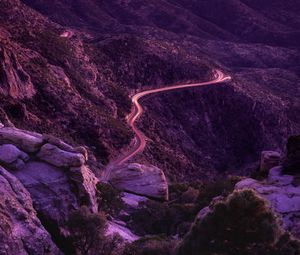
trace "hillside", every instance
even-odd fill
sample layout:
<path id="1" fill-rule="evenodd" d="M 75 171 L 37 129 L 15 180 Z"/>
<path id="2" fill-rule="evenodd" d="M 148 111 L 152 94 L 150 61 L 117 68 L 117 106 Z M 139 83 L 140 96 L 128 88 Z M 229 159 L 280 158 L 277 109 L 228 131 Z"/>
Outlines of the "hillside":
<path id="1" fill-rule="evenodd" d="M 281 149 L 290 135 L 299 133 L 300 128 L 298 112 L 300 108 L 299 97 L 299 50 L 297 43 L 299 18 L 296 14 L 300 4 L 290 0 L 284 6 L 278 1 L 272 1 L 269 9 L 258 1 L 197 1 L 147 1 L 72 1 L 26 1 L 20 2 L 15 0 L 10 2 L 1 1 L 1 44 L 6 58 L 2 66 L 9 66 L 10 71 L 5 71 L 4 77 L 15 73 L 18 78 L 14 83 L 2 80 L 2 122 L 11 122 L 18 127 L 56 135 L 74 144 L 85 144 L 96 157 L 95 170 L 100 169 L 128 147 L 133 135 L 124 119 L 130 108 L 130 95 L 136 90 L 188 81 L 203 81 L 210 79 L 212 70 L 217 67 L 234 77 L 232 83 L 215 88 L 196 89 L 153 96 L 144 102 L 147 111 L 139 125 L 150 140 L 147 149 L 135 161 L 153 164 L 162 168 L 171 180 L 187 180 L 191 178 L 214 177 L 219 173 L 240 171 L 257 160 L 259 152 L 264 149 Z M 72 37 L 60 37 L 65 30 L 72 31 Z M 292 11 L 288 11 L 290 4 L 294 4 Z"/>
<path id="2" fill-rule="evenodd" d="M 7 255 L 182 255 L 259 255 L 300 255 L 300 250 L 300 114 L 300 2 L 295 0 L 53 0 L 0 0 L 0 254 Z"/>

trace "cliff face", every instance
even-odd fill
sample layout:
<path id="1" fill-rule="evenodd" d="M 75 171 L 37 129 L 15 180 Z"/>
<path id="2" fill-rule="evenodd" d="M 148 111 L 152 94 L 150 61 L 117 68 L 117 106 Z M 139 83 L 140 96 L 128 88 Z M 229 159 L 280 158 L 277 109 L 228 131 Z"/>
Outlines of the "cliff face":
<path id="1" fill-rule="evenodd" d="M 101 164 L 94 164 L 95 169 L 101 168 L 128 146 L 133 136 L 126 124 L 125 117 L 130 110 L 130 96 L 137 90 L 181 82 L 202 81 L 211 79 L 211 70 L 217 67 L 234 77 L 232 83 L 204 89 L 174 92 L 145 99 L 146 112 L 139 125 L 151 141 L 144 154 L 139 156 L 138 161 L 151 163 L 165 170 L 167 178 L 182 180 L 214 176 L 225 171 L 234 172 L 257 160 L 259 151 L 266 149 L 282 149 L 288 136 L 300 131 L 298 111 L 299 107 L 299 48 L 293 44 L 298 37 L 296 29 L 299 20 L 295 14 L 299 7 L 297 1 L 290 1 L 285 7 L 278 1 L 272 1 L 271 10 L 267 12 L 265 5 L 255 1 L 200 2 L 196 4 L 192 1 L 131 1 L 127 3 L 119 1 L 72 1 L 18 1 L 8 3 L 1 1 L 1 46 L 10 57 L 5 67 L 5 74 L 11 73 L 16 82 L 3 83 L 0 114 L 2 122 L 43 133 L 50 133 L 63 138 L 73 144 L 86 144 Z M 276 19 L 283 13 L 286 19 Z M 14 93 L 7 97 L 10 92 L 12 87 Z M 286 7 L 293 3 L 295 8 Z"/>
<path id="2" fill-rule="evenodd" d="M 33 207 L 31 198 L 29 193 L 20 182 L 19 180 L 2 167 L 0 167 L 0 191 L 1 195 L 0 206 L 1 210 L 0 214 L 1 218 L 1 231 L 0 229 L 1 245 L 0 252 L 3 254 L 56 254 L 61 254 L 48 233 L 42 225 Z"/>
<path id="3" fill-rule="evenodd" d="M 98 180 L 86 164 L 87 156 L 86 150 L 82 147 L 74 148 L 58 139 L 36 133 L 14 128 L 2 127 L 0 131 L 0 175 L 2 200 L 0 201 L 2 218 L 1 239 L 1 248 L 5 254 L 61 254 L 56 245 L 64 252 L 70 248 L 68 242 L 68 232 L 66 223 L 72 210 L 76 210 L 81 206 L 85 205 L 95 214 L 98 210 L 98 203 L 96 197 L 96 186 Z"/>

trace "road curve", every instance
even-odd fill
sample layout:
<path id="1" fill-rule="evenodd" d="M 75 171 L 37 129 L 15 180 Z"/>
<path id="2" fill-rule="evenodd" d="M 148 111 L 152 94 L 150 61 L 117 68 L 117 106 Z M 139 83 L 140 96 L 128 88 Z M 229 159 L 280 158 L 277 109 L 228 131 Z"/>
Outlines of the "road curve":
<path id="1" fill-rule="evenodd" d="M 231 80 L 231 77 L 218 70 L 215 70 L 215 79 L 207 82 L 188 84 L 175 85 L 171 86 L 148 90 L 140 92 L 136 94 L 132 98 L 132 108 L 130 113 L 127 117 L 127 124 L 131 127 L 135 134 L 135 141 L 134 146 L 123 155 L 119 158 L 113 162 L 113 165 L 121 165 L 140 152 L 145 148 L 146 144 L 146 138 L 144 134 L 136 127 L 135 122 L 139 119 L 143 112 L 143 109 L 139 102 L 142 97 L 152 94 L 168 91 L 195 87 L 211 85 L 226 82 Z"/>

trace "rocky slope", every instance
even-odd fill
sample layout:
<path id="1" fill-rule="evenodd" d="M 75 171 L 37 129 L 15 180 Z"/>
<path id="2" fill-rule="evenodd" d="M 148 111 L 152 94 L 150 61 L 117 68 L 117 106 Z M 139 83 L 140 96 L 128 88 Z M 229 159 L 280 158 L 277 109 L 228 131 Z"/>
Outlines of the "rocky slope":
<path id="1" fill-rule="evenodd" d="M 146 152 L 135 160 L 144 163 L 150 163 L 163 169 L 169 179 L 178 180 L 213 177 L 221 173 L 243 171 L 245 166 L 257 161 L 259 151 L 266 149 L 283 149 L 287 137 L 300 131 L 299 119 L 297 113 L 299 109 L 299 49 L 297 45 L 299 19 L 296 14 L 299 7 L 298 2 L 290 0 L 284 7 L 279 1 L 272 1 L 271 7 L 266 11 L 267 4 L 262 4 L 257 1 L 201 1 L 196 4 L 192 1 L 114 1 L 72 1 L 22 1 L 15 0 L 8 3 L 1 0 L 1 44 L 6 53 L 4 77 L 16 77 L 11 83 L 2 82 L 1 119 L 5 124 L 56 135 L 73 144 L 86 144 L 97 159 L 92 166 L 96 172 L 128 146 L 133 135 L 125 123 L 125 117 L 130 109 L 130 96 L 137 90 L 179 82 L 206 80 L 211 78 L 211 70 L 216 67 L 222 69 L 233 77 L 231 85 L 177 92 L 152 97 L 145 100 L 146 113 L 139 125 L 150 139 Z M 66 37 L 62 35 L 68 30 L 73 31 Z"/>
<path id="2" fill-rule="evenodd" d="M 0 168 L 2 183 L 1 187 L 2 197 L 1 204 L 3 216 L 3 234 L 12 241 L 1 239 L 1 245 L 7 254 L 60 254 L 53 241 L 63 251 L 70 248 L 66 239 L 68 235 L 66 225 L 70 212 L 84 205 L 88 206 L 93 213 L 98 212 L 98 203 L 96 197 L 96 186 L 98 180 L 86 164 L 87 156 L 86 150 L 82 147 L 74 148 L 56 138 L 14 128 L 4 127 L 0 129 L 0 165 L 6 168 Z M 48 231 L 54 240 L 52 241 Z"/>
<path id="3" fill-rule="evenodd" d="M 276 167 L 271 169 L 267 180 L 260 182 L 253 179 L 246 179 L 236 184 L 236 189 L 252 189 L 256 191 L 260 195 L 270 202 L 272 207 L 280 216 L 283 220 L 283 224 L 284 228 L 291 232 L 295 237 L 300 238 L 300 226 L 299 222 L 300 210 L 299 206 L 300 198 L 300 189 L 299 185 L 295 184 L 293 176 L 289 175 L 282 175 L 282 167 Z"/>
<path id="4" fill-rule="evenodd" d="M 246 190 L 250 189 L 255 191 L 260 196 L 265 199 L 276 213 L 280 220 L 283 227 L 299 239 L 300 235 L 300 226 L 299 222 L 300 212 L 300 196 L 299 173 L 300 166 L 299 162 L 300 156 L 300 143 L 299 136 L 289 137 L 289 141 L 287 144 L 287 155 L 283 158 L 278 152 L 270 151 L 266 151 L 262 152 L 260 166 L 259 170 L 261 175 L 259 179 L 248 178 L 244 178 L 235 184 L 235 190 Z M 220 196 L 214 198 L 210 206 L 204 208 L 199 212 L 198 217 L 203 218 L 207 213 L 211 211 L 211 207 L 215 202 L 224 199 Z M 261 177 L 265 175 L 265 179 Z"/>
<path id="5" fill-rule="evenodd" d="M 61 254 L 61 253 L 51 239 L 51 237 L 45 229 L 38 218 L 36 212 L 33 207 L 33 203 L 29 193 L 20 182 L 20 181 L 5 169 L 0 166 L 0 188 L 1 198 L 0 202 L 1 230 L 0 228 L 1 244 L 0 253 L 3 254 L 50 254 Z"/>
<path id="6" fill-rule="evenodd" d="M 185 188 L 175 186 L 170 204 L 151 201 L 149 197 L 162 201 L 168 200 L 169 193 L 168 184 L 184 181 L 193 182 L 222 176 L 226 174 L 248 174 L 247 167 L 257 164 L 260 150 L 283 150 L 288 136 L 300 133 L 300 94 L 299 3 L 295 0 L 280 1 L 232 0 L 195 1 L 189 0 L 74 1 L 58 0 L 52 1 L 0 0 L 0 178 L 1 254 L 74 254 L 66 224 L 71 212 L 84 204 L 92 212 L 99 211 L 96 186 L 103 170 L 130 146 L 134 134 L 126 124 L 126 116 L 131 106 L 130 97 L 137 91 L 171 84 L 210 80 L 216 67 L 233 77 L 231 83 L 199 89 L 184 90 L 152 96 L 142 101 L 146 112 L 138 125 L 148 138 L 146 150 L 126 165 L 113 169 L 108 181 L 115 187 L 127 192 L 123 198 L 131 212 L 142 209 L 136 223 L 126 211 L 122 216 L 142 234 L 154 233 L 174 235 L 186 233 L 196 208 L 212 197 L 208 187 L 204 195 L 202 185 Z M 284 176 L 278 173 L 279 169 L 272 170 L 268 179 L 263 181 L 246 179 L 237 184 L 236 188 L 253 188 L 270 202 L 283 219 L 286 227 L 299 237 L 299 188 L 297 177 L 299 161 L 299 136 L 289 139 L 288 155 L 283 166 Z M 116 220 L 110 222 L 108 232 L 112 233 L 117 229 L 131 241 L 139 238 Z M 145 215 L 156 216 L 148 222 L 159 222 L 158 232 L 149 225 L 145 230 Z M 280 160 L 273 152 L 272 164 L 265 165 L 266 169 Z"/>

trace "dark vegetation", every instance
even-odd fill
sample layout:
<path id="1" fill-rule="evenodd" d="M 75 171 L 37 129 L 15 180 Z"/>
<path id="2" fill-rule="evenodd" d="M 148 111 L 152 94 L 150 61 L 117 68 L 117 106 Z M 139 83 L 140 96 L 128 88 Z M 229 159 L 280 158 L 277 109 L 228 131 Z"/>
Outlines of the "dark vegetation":
<path id="1" fill-rule="evenodd" d="M 295 175 L 299 175 L 300 173 L 300 135 L 296 136 L 291 136 L 288 141 L 287 146 L 287 156 L 285 160 L 283 165 L 283 169 L 284 173 L 289 174 Z"/>
<path id="2" fill-rule="evenodd" d="M 131 226 L 138 234 L 143 235 L 149 234 L 154 235 L 166 234 L 167 236 L 176 235 L 182 236 L 186 233 L 200 210 L 209 204 L 214 197 L 221 196 L 226 196 L 232 192 L 235 184 L 238 180 L 237 176 L 222 180 L 218 180 L 214 182 L 202 183 L 195 183 L 190 185 L 186 184 L 175 184 L 171 185 L 169 190 L 170 194 L 170 201 L 163 203 L 150 200 L 142 204 L 140 209 L 132 213 L 132 219 Z"/>
<path id="3" fill-rule="evenodd" d="M 300 254 L 300 242 L 292 239 L 289 234 L 283 231 L 277 218 L 266 202 L 255 194 L 253 191 L 247 190 L 235 192 L 229 196 L 224 201 L 218 202 L 213 206 L 212 211 L 207 214 L 201 219 L 197 220 L 191 230 L 184 239 L 178 248 L 177 255 L 210 255 L 214 254 L 221 255 L 244 255 L 267 254 L 293 255 Z"/>
<path id="4" fill-rule="evenodd" d="M 69 239 L 76 251 L 80 255 L 95 255 L 93 254 L 102 255 L 112 255 L 117 250 L 120 241 L 120 237 L 116 236 L 108 237 L 105 236 L 105 231 L 107 226 L 105 213 L 92 214 L 87 207 L 82 207 L 75 211 L 70 215 L 69 220 L 67 224 L 68 229 L 70 233 Z"/>
<path id="5" fill-rule="evenodd" d="M 116 216 L 124 206 L 124 204 L 122 200 L 120 191 L 119 191 L 114 188 L 109 184 L 105 183 L 98 183 L 97 186 L 97 193 L 99 208 L 99 210 L 103 210 L 106 213 L 113 216 Z"/>
<path id="6" fill-rule="evenodd" d="M 221 173 L 241 174 L 246 166 L 256 161 L 260 150 L 268 146 L 281 149 L 288 135 L 299 132 L 297 74 L 299 60 L 298 47 L 289 45 L 299 33 L 296 29 L 299 20 L 295 14 L 299 9 L 299 2 L 290 0 L 286 7 L 280 0 L 267 1 L 271 6 L 254 1 L 231 0 L 220 3 L 216 1 L 164 1 L 135 1 L 127 3 L 123 1 L 70 1 L 64 0 L 23 1 L 14 0 L 1 3 L 1 26 L 4 30 L 2 42 L 13 48 L 21 64 L 31 78 L 36 94 L 31 100 L 13 100 L 2 96 L 0 106 L 8 116 L 12 105 L 20 103 L 21 114 L 12 114 L 11 121 L 21 128 L 50 133 L 74 144 L 86 144 L 102 164 L 106 164 L 131 142 L 133 134 L 126 124 L 125 117 L 130 110 L 130 95 L 136 90 L 175 83 L 210 80 L 212 69 L 218 68 L 233 76 L 233 82 L 216 88 L 182 91 L 152 97 L 145 105 L 147 112 L 139 123 L 143 131 L 152 141 L 138 160 L 151 163 L 163 169 L 170 180 L 178 182 L 207 178 L 212 179 Z M 58 66 L 71 82 L 67 85 L 53 73 Z M 73 37 L 61 38 L 60 33 L 72 27 Z M 28 6 L 46 15 L 49 19 L 32 10 Z M 283 40 L 287 40 L 287 45 L 282 44 Z"/>
<path id="7" fill-rule="evenodd" d="M 280 221 L 264 199 L 256 195 L 254 191 L 249 190 L 237 191 L 231 193 L 229 190 L 222 193 L 227 197 L 220 197 L 210 205 L 210 211 L 201 214 L 201 218 L 197 218 L 192 212 L 191 208 L 196 206 L 191 204 L 188 210 L 185 203 L 183 210 L 186 216 L 190 213 L 191 217 L 182 217 L 179 222 L 186 224 L 185 229 L 181 233 L 169 231 L 168 227 L 173 220 L 181 214 L 170 205 L 169 212 L 173 209 L 173 214 L 165 212 L 166 206 L 157 204 L 153 205 L 153 202 L 147 204 L 148 209 L 147 212 L 143 211 L 144 219 L 145 230 L 152 231 L 152 236 L 147 238 L 143 238 L 131 244 L 126 246 L 123 255 L 209 255 L 257 255 L 261 254 L 272 255 L 300 255 L 300 242 L 283 229 Z M 181 199 L 184 191 L 190 194 L 184 198 L 190 201 L 195 201 L 195 188 L 190 187 L 187 189 L 182 185 L 177 185 L 175 190 L 179 191 Z M 183 239 L 180 241 L 170 238 L 176 234 Z M 206 195 L 202 194 L 202 198 L 212 195 L 209 191 Z M 218 190 L 217 185 L 213 188 L 209 184 L 211 190 Z M 163 221 L 160 217 L 158 221 L 158 215 L 162 215 Z M 155 225 L 151 229 L 148 227 Z M 197 220 L 192 224 L 195 218 Z M 190 189 L 194 189 L 193 193 Z"/>
<path id="8" fill-rule="evenodd" d="M 147 111 L 139 125 L 152 141 L 138 161 L 151 163 L 162 168 L 170 180 L 175 182 L 191 181 L 170 186 L 170 203 L 148 201 L 132 213 L 128 225 L 138 234 L 152 236 L 133 243 L 124 249 L 126 255 L 172 255 L 176 242 L 169 236 L 185 237 L 178 250 L 179 255 L 254 255 L 258 254 L 299 255 L 299 243 L 282 230 L 274 214 L 264 201 L 251 192 L 236 192 L 223 201 L 217 202 L 210 213 L 193 225 L 194 220 L 199 211 L 210 204 L 213 198 L 221 199 L 231 193 L 238 178 L 232 178 L 210 182 L 190 182 L 206 178 L 212 180 L 227 171 L 244 174 L 242 166 L 257 160 L 259 152 L 267 146 L 282 147 L 289 134 L 299 133 L 299 30 L 299 0 L 231 0 L 225 1 L 189 0 L 101 1 L 95 0 L 77 1 L 61 0 L 24 0 L 23 2 L 40 11 L 54 21 L 74 28 L 75 34 L 73 38 L 61 38 L 60 33 L 66 28 L 52 23 L 17 0 L 0 1 L 0 43 L 12 50 L 31 80 L 37 93 L 31 98 L 19 100 L 0 94 L 0 108 L 1 116 L 7 117 L 18 127 L 55 135 L 73 144 L 85 144 L 97 157 L 97 161 L 105 164 L 131 142 L 133 134 L 126 125 L 125 118 L 131 107 L 129 95 L 136 90 L 175 83 L 206 80 L 211 78 L 211 70 L 216 67 L 233 76 L 233 83 L 199 90 L 181 91 L 153 97 L 143 102 Z M 54 240 L 63 251 L 70 249 L 71 253 L 109 255 L 116 252 L 119 237 L 108 239 L 104 237 L 107 215 L 117 216 L 123 207 L 120 193 L 107 184 L 100 184 L 98 188 L 99 208 L 105 212 L 91 214 L 85 207 L 73 212 L 68 223 L 70 238 L 66 240 Z M 289 141 L 287 158 L 283 167 L 286 173 L 299 174 L 299 137 L 294 137 Z M 43 224 L 54 237 L 60 232 L 39 215 Z M 86 39 L 86 31 L 93 39 Z M 64 77 L 69 78 L 69 84 L 65 83 Z"/>
<path id="9" fill-rule="evenodd" d="M 143 238 L 129 245 L 127 245 L 122 255 L 172 255 L 176 244 L 176 241 L 169 239 L 165 237 L 156 236 L 156 237 L 147 238 Z"/>

